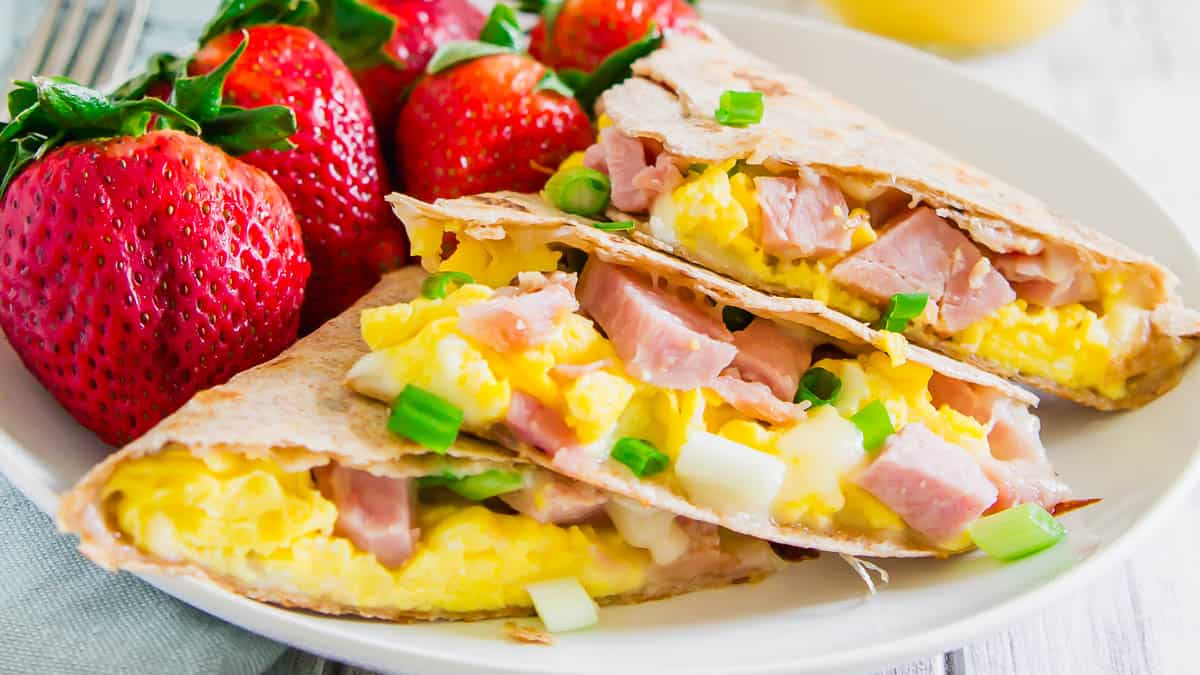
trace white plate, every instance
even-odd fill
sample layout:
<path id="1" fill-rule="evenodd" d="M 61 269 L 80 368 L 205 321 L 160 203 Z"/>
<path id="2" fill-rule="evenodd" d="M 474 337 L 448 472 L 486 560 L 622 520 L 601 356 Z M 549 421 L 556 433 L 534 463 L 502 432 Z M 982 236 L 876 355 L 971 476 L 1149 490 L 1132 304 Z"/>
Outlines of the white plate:
<path id="1" fill-rule="evenodd" d="M 835 557 L 801 564 L 761 584 L 700 593 L 643 606 L 603 609 L 599 628 L 560 637 L 554 648 L 523 646 L 503 640 L 500 622 L 405 626 L 324 617 L 266 606 L 193 582 L 151 577 L 149 582 L 206 611 L 260 633 L 333 658 L 381 670 L 416 674 L 479 673 L 821 673 L 864 670 L 954 647 L 983 632 L 995 630 L 1093 578 L 1129 552 L 1152 521 L 1178 500 L 1200 472 L 1193 457 L 1200 429 L 1194 403 L 1200 396 L 1200 371 L 1194 369 L 1173 393 L 1136 413 L 1105 415 L 1050 401 L 1042 406 L 1045 435 L 1059 469 L 1082 496 L 1103 496 L 1104 503 L 1065 517 L 1072 533 L 1065 544 L 1032 559 L 1004 566 L 974 555 L 949 561 L 886 562 L 894 582 L 876 597 L 864 602 L 862 586 Z M 1186 240 L 1151 197 L 1099 151 L 1048 118 L 929 56 L 847 30 L 772 13 L 712 6 L 707 15 L 737 41 L 1053 203 L 1055 207 L 1160 258 L 1182 276 L 1189 305 L 1200 306 L 1200 264 Z M 0 430 L 0 468 L 42 508 L 51 512 L 58 498 L 105 450 L 58 409 L 5 345 L 0 345 Z"/>

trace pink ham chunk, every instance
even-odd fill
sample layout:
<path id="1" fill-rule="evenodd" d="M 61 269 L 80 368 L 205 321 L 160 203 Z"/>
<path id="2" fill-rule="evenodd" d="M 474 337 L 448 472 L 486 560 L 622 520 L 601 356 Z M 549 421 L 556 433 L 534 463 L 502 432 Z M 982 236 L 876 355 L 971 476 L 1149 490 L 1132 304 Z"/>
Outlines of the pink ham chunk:
<path id="1" fill-rule="evenodd" d="M 544 472 L 538 474 L 531 486 L 516 491 L 503 494 L 499 497 L 513 509 L 542 523 L 570 525 L 594 521 L 602 515 L 609 498 L 605 493 L 585 483 L 562 479 Z"/>
<path id="2" fill-rule="evenodd" d="M 991 459 L 983 461 L 983 469 L 1000 492 L 995 509 L 1003 509 L 1016 504 L 1030 502 L 1037 503 L 1049 510 L 1057 504 L 1070 498 L 1070 490 L 1054 471 L 1040 436 L 1040 421 L 1028 408 L 998 391 L 969 384 L 935 373 L 929 384 L 933 405 L 945 405 L 975 419 L 987 428 Z"/>
<path id="3" fill-rule="evenodd" d="M 911 196 L 895 188 L 888 188 L 878 196 L 868 202 L 865 207 L 868 212 L 871 225 L 878 227 L 909 211 L 912 200 Z"/>
<path id="4" fill-rule="evenodd" d="M 936 215 L 932 209 L 923 207 L 902 216 L 885 230 L 877 241 L 846 258 L 832 270 L 835 280 L 883 303 L 896 293 L 927 293 L 938 308 L 935 327 L 947 333 L 956 333 L 1014 300 L 1017 296 L 1009 284 L 963 233 Z"/>
<path id="5" fill-rule="evenodd" d="M 743 379 L 767 385 L 777 398 L 789 402 L 793 400 L 801 377 L 811 364 L 814 345 L 804 340 L 784 333 L 774 322 L 764 319 L 756 319 L 745 329 L 734 334 L 734 344 L 738 350 L 732 364 Z"/>
<path id="6" fill-rule="evenodd" d="M 516 439 L 552 456 L 561 451 L 577 447 L 579 442 L 572 429 L 567 425 L 559 412 L 545 405 L 534 397 L 519 391 L 513 391 L 509 407 L 505 419 L 505 424 Z"/>
<path id="7" fill-rule="evenodd" d="M 653 196 L 649 190 L 641 189 L 634 184 L 634 180 L 648 165 L 643 144 L 637 139 L 624 134 L 614 127 L 608 127 L 600 132 L 599 144 L 603 150 L 606 170 L 611 182 L 611 201 L 613 206 L 622 211 L 631 213 L 644 212 L 649 208 Z"/>
<path id="8" fill-rule="evenodd" d="M 385 567 L 398 568 L 411 558 L 420 532 L 416 527 L 416 490 L 410 479 L 376 475 L 368 472 L 334 465 L 313 469 L 319 488 L 324 496 L 335 504 L 338 513 L 334 534 L 350 540 L 358 548 L 373 555 Z"/>
<path id="9" fill-rule="evenodd" d="M 776 396 L 768 386 L 759 382 L 750 382 L 742 379 L 737 370 L 732 368 L 714 381 L 712 388 L 718 396 L 744 415 L 773 424 L 790 424 L 805 418 L 808 403 L 798 404 L 783 400 Z"/>
<path id="10" fill-rule="evenodd" d="M 604 330 L 629 373 L 640 380 L 666 388 L 686 390 L 710 385 L 733 360 L 737 351 L 732 343 L 733 336 L 716 315 L 667 291 L 658 289 L 634 271 L 604 263 L 593 257 L 585 266 L 579 285 L 578 297 L 582 307 Z"/>
<path id="11" fill-rule="evenodd" d="M 684 182 L 684 177 L 667 153 L 660 153 L 654 163 L 638 172 L 633 179 L 633 186 L 650 194 L 646 205 L 650 205 L 659 194 L 672 191 Z"/>
<path id="12" fill-rule="evenodd" d="M 1078 257 L 1072 250 L 1059 246 L 1050 246 L 1039 255 L 1008 254 L 998 257 L 995 262 L 997 268 L 1012 284 L 1017 296 L 1033 304 L 1049 307 L 1056 307 L 1072 303 L 1096 301 L 1100 296 L 1099 288 L 1093 275 L 1083 266 Z"/>
<path id="13" fill-rule="evenodd" d="M 816 257 L 849 251 L 854 227 L 848 219 L 848 210 L 844 195 L 831 179 L 802 174 L 800 178 L 774 177 L 758 177 L 754 179 L 757 198 L 762 214 L 762 244 L 767 253 L 787 259 Z"/>
<path id="14" fill-rule="evenodd" d="M 881 454 L 857 477 L 856 482 L 903 518 L 907 524 L 934 542 L 947 541 L 962 533 L 965 528 L 981 516 L 997 500 L 997 489 L 987 477 L 977 461 L 965 450 L 944 440 L 919 423 L 910 423 L 888 438 Z"/>
<path id="15" fill-rule="evenodd" d="M 604 147 L 601 143 L 595 143 L 587 148 L 584 154 L 583 161 L 583 166 L 608 174 L 608 170 Z"/>
<path id="16" fill-rule="evenodd" d="M 540 274 L 521 273 L 520 288 L 516 293 L 501 294 L 477 304 L 459 308 L 459 329 L 470 338 L 499 352 L 519 352 L 544 343 L 554 335 L 556 326 L 561 319 L 579 308 L 574 295 L 574 275 L 555 274 L 549 279 Z"/>

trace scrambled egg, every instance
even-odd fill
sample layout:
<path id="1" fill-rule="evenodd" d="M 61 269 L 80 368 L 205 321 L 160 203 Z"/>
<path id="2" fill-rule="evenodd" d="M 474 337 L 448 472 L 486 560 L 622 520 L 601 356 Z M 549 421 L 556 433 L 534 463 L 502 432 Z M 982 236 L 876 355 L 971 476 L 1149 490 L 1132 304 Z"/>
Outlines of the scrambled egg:
<path id="1" fill-rule="evenodd" d="M 659 197 L 655 209 L 656 218 L 673 221 L 664 225 L 673 229 L 672 240 L 707 257 L 723 260 L 768 283 L 795 289 L 863 321 L 873 321 L 881 315 L 879 309 L 835 282 L 829 272 L 837 260 L 781 260 L 765 252 L 760 243 L 762 234 L 761 215 L 752 178 L 747 173 L 735 173 L 731 178 L 727 172 L 734 164 L 729 162 L 719 165 L 711 165 L 700 173 L 690 173 L 685 183 L 672 192 Z M 855 242 L 861 246 L 874 239 L 874 232 L 865 222 L 855 234 Z"/>
<path id="2" fill-rule="evenodd" d="M 1113 399 L 1124 397 L 1129 374 L 1113 366 L 1146 341 L 1147 312 L 1125 300 L 1121 280 L 1102 273 L 1097 277 L 1103 294 L 1101 315 L 1079 303 L 1055 308 L 1032 307 L 1020 299 L 952 337 L 953 341 L 986 358 L 1028 374 L 1050 378 L 1071 388 L 1089 388 Z M 745 173 L 727 174 L 734 165 L 732 161 L 689 174 L 684 184 L 670 194 L 660 196 L 653 209 L 652 225 L 657 235 L 707 257 L 738 268 L 767 283 L 784 286 L 807 295 L 859 320 L 870 322 L 880 317 L 881 308 L 834 282 L 829 273 L 840 257 L 812 260 L 778 260 L 761 248 L 761 216 L 752 179 Z M 877 239 L 865 213 L 857 209 L 849 215 L 862 221 L 851 239 L 855 251 Z"/>
<path id="3" fill-rule="evenodd" d="M 673 391 L 644 383 L 627 376 L 611 344 L 588 319 L 573 313 L 563 318 L 548 343 L 517 353 L 498 354 L 457 329 L 457 309 L 489 299 L 493 290 L 470 283 L 440 300 L 421 300 L 362 312 L 363 337 L 375 350 L 369 357 L 376 368 L 385 369 L 397 388 L 410 382 L 434 392 L 463 409 L 468 430 L 488 427 L 504 418 L 513 391 L 523 391 L 561 413 L 565 422 L 597 458 L 607 457 L 613 442 L 622 437 L 644 438 L 675 462 L 693 431 L 710 432 L 785 461 L 788 474 L 771 513 L 777 522 L 830 530 L 836 527 L 903 532 L 898 516 L 862 490 L 847 488 L 847 478 L 867 462 L 860 431 L 847 419 L 873 400 L 883 401 L 897 430 L 909 422 L 922 422 L 933 432 L 977 455 L 988 454 L 986 431 L 977 421 L 948 407 L 934 408 L 928 389 L 932 369 L 882 352 L 842 359 L 826 359 L 814 364 L 835 373 L 842 381 L 842 393 L 834 406 L 815 409 L 806 419 L 789 425 L 769 426 L 744 416 L 710 390 Z M 609 365 L 574 379 L 556 377 L 552 370 L 558 364 L 582 364 L 604 361 Z M 677 487 L 677 480 L 670 469 L 650 479 Z M 352 372 L 351 384 L 362 391 Z"/>
<path id="4" fill-rule="evenodd" d="M 524 588 L 528 583 L 567 576 L 577 577 L 593 598 L 630 592 L 643 587 L 650 561 L 647 551 L 629 546 L 612 527 L 544 525 L 526 516 L 497 514 L 472 503 L 425 505 L 419 509 L 420 538 L 414 556 L 399 569 L 389 569 L 346 539 L 332 535 L 337 515 L 335 506 L 321 495 L 308 471 L 287 472 L 269 460 L 248 459 L 236 454 L 217 454 L 201 459 L 179 448 L 121 464 L 104 487 L 104 506 L 121 531 L 137 547 L 166 559 L 191 561 L 212 572 L 238 580 L 366 608 L 401 608 L 413 611 L 481 611 L 532 605 Z"/>

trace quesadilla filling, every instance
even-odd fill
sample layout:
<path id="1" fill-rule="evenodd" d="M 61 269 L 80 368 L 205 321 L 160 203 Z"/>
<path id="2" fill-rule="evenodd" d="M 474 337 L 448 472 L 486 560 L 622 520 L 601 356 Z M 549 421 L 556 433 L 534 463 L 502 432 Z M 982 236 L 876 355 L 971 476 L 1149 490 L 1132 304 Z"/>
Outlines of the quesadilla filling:
<path id="1" fill-rule="evenodd" d="M 125 541 L 165 561 L 195 564 L 218 578 L 270 595 L 293 594 L 349 609 L 419 613 L 484 613 L 531 607 L 527 584 L 573 576 L 593 598 L 670 594 L 722 579 L 731 580 L 772 569 L 776 560 L 766 544 L 707 525 L 648 509 L 526 465 L 491 465 L 477 462 L 459 466 L 449 460 L 429 475 L 384 475 L 334 464 L 311 466 L 320 457 L 297 462 L 281 453 L 252 458 L 229 451 L 196 455 L 177 445 L 159 453 L 120 463 L 103 488 L 103 511 Z"/>
<path id="2" fill-rule="evenodd" d="M 1020 403 L 999 392 L 936 374 L 928 367 L 869 348 L 847 346 L 808 328 L 771 321 L 652 280 L 640 272 L 591 259 L 580 274 L 520 272 L 518 284 L 497 289 L 471 282 L 452 289 L 445 282 L 463 272 L 431 276 L 426 295 L 412 302 L 365 310 L 361 316 L 363 337 L 372 351 L 353 366 L 346 380 L 356 391 L 393 405 L 395 420 L 415 392 L 439 402 L 421 409 L 434 419 L 459 417 L 463 430 L 533 448 L 570 476 L 592 475 L 598 467 L 632 481 L 661 486 L 729 522 L 838 535 L 847 533 L 952 553 L 971 546 L 965 529 L 984 515 L 1027 501 L 1050 509 L 1069 495 L 1047 462 L 1036 418 Z M 418 440 L 436 424 L 425 422 L 392 430 Z M 472 271 L 484 277 L 498 273 L 490 262 Z M 512 241 L 464 242 L 467 246 L 514 245 Z M 512 258 L 494 254 L 485 259 L 507 265 Z"/>
<path id="3" fill-rule="evenodd" d="M 719 164 L 695 164 L 607 126 L 594 146 L 566 161 L 564 168 L 584 164 L 609 176 L 612 207 L 645 219 L 638 229 L 667 246 L 742 281 L 817 300 L 864 322 L 878 321 L 894 294 L 925 293 L 931 302 L 909 334 L 949 340 L 961 350 L 1027 376 L 1039 377 L 1115 400 L 1125 397 L 1131 381 L 1151 370 L 1181 364 L 1192 351 L 1186 340 L 1159 332 L 1151 321 L 1154 298 L 1120 265 L 1084 260 L 1068 247 L 1022 235 L 978 241 L 954 222 L 968 217 L 948 209 L 936 209 L 889 185 L 868 185 L 780 165 L 758 165 L 732 160 Z"/>

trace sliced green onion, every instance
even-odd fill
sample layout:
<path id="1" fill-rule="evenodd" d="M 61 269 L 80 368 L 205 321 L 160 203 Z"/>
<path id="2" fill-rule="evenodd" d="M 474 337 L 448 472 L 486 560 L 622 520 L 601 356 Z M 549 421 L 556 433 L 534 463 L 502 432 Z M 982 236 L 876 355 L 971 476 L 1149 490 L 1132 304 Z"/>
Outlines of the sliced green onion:
<path id="1" fill-rule="evenodd" d="M 607 175 L 590 168 L 579 166 L 557 172 L 550 178 L 545 187 L 546 196 L 554 205 L 566 212 L 583 216 L 593 216 L 601 213 L 608 207 L 611 191 L 611 184 Z"/>
<path id="2" fill-rule="evenodd" d="M 889 413 L 882 402 L 875 400 L 865 406 L 858 412 L 850 418 L 863 434 L 864 449 L 869 452 L 873 452 L 877 450 L 883 445 L 887 438 L 895 432 Z"/>
<path id="3" fill-rule="evenodd" d="M 598 611 L 595 603 L 577 578 L 572 577 L 558 579 L 529 584 L 525 588 L 531 599 L 535 610 L 548 630 L 555 633 L 571 631 L 589 627 L 598 623 Z"/>
<path id="4" fill-rule="evenodd" d="M 593 226 L 597 229 L 605 231 L 629 231 L 635 229 L 636 225 L 633 221 L 616 221 L 614 222 L 594 222 Z"/>
<path id="5" fill-rule="evenodd" d="M 980 519 L 968 527 L 968 531 L 975 544 L 991 557 L 1006 561 L 1016 560 L 1044 550 L 1059 542 L 1066 535 L 1066 529 L 1059 521 L 1038 504 L 1026 503 Z"/>
<path id="6" fill-rule="evenodd" d="M 413 441 L 439 454 L 444 454 L 450 445 L 454 442 L 463 421 L 463 411 L 449 402 L 423 389 L 409 384 L 402 391 L 392 404 L 388 427 L 392 433 Z"/>
<path id="7" fill-rule="evenodd" d="M 525 483 L 524 476 L 518 472 L 498 470 L 489 470 L 482 473 L 458 477 L 451 474 L 444 474 L 421 477 L 418 481 L 419 487 L 445 487 L 461 496 L 474 501 L 480 501 L 523 488 Z"/>
<path id="8" fill-rule="evenodd" d="M 434 273 L 424 279 L 421 286 L 421 295 L 428 299 L 442 299 L 448 295 L 448 287 L 452 284 L 460 286 L 474 283 L 474 278 L 464 272 L 452 271 Z"/>
<path id="9" fill-rule="evenodd" d="M 520 46 L 524 37 L 519 25 L 515 12 L 512 7 L 502 3 L 498 3 L 493 8 L 479 36 L 481 42 L 514 49 Z"/>
<path id="10" fill-rule="evenodd" d="M 722 311 L 722 318 L 725 325 L 731 332 L 738 332 L 747 328 L 755 319 L 754 315 L 747 311 L 737 307 L 727 306 Z"/>
<path id="11" fill-rule="evenodd" d="M 925 310 L 930 296 L 926 293 L 914 293 L 908 294 L 903 293 L 894 295 L 890 298 L 888 308 L 881 319 L 879 326 L 882 330 L 893 332 L 902 332 L 908 329 L 910 321 L 920 316 Z"/>
<path id="12" fill-rule="evenodd" d="M 794 402 L 808 401 L 815 407 L 835 403 L 842 390 L 842 382 L 839 377 L 830 371 L 820 367 L 808 369 L 801 378 L 798 388 L 794 397 Z"/>
<path id="13" fill-rule="evenodd" d="M 687 173 L 694 173 L 701 174 L 708 169 L 708 164 L 702 163 L 691 163 L 687 168 Z"/>
<path id="14" fill-rule="evenodd" d="M 611 451 L 611 458 L 627 466 L 638 477 L 644 477 L 654 475 L 666 469 L 671 459 L 647 441 L 634 438 L 626 437 L 618 440 L 614 445 Z"/>
<path id="15" fill-rule="evenodd" d="M 715 112 L 715 118 L 721 124 L 726 126 L 743 127 L 761 122 L 764 109 L 762 92 L 752 91 L 740 91 L 728 90 L 721 94 L 719 106 Z"/>

